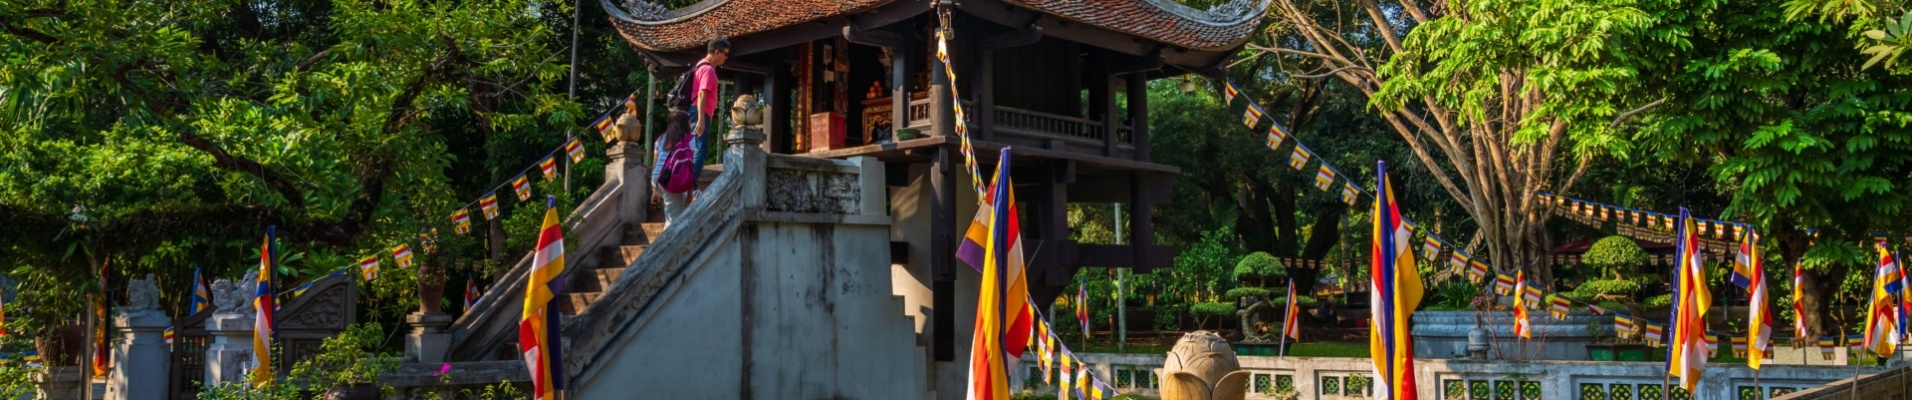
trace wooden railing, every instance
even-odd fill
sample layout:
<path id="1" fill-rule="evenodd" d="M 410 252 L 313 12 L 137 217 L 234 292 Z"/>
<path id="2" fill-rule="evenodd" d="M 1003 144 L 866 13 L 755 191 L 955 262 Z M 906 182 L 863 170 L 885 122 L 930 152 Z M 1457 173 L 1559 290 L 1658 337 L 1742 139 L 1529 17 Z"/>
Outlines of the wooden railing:
<path id="1" fill-rule="evenodd" d="M 1052 114 L 996 105 L 994 112 L 994 133 L 1012 136 L 1042 139 L 1056 139 L 1088 145 L 1101 145 L 1106 138 L 1107 130 L 1102 122 L 1085 118 Z M 909 127 L 927 131 L 930 126 L 930 105 L 927 98 L 911 101 L 909 108 Z M 1133 127 L 1126 125 L 1117 125 L 1115 142 L 1124 146 L 1132 144 Z M 963 104 L 972 117 L 972 125 L 976 110 L 972 103 L 965 101 Z"/>

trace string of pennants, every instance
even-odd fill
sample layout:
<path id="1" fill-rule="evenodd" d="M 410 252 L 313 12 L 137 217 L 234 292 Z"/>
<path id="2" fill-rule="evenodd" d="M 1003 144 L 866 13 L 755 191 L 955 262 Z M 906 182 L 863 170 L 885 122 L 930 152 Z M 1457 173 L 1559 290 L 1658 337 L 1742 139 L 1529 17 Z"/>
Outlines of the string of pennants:
<path id="1" fill-rule="evenodd" d="M 1552 207 L 1558 214 L 1575 221 L 1594 227 L 1602 227 L 1608 222 L 1614 222 L 1618 233 L 1623 236 L 1658 243 L 1673 243 L 1676 238 L 1673 231 L 1677 215 L 1635 209 L 1556 195 L 1544 191 L 1535 193 L 1543 204 Z M 1697 234 L 1700 238 L 1706 251 L 1718 254 L 1729 254 L 1736 250 L 1736 241 L 1755 229 L 1751 224 L 1740 222 L 1694 218 Z M 1816 235 L 1816 230 L 1807 229 L 1808 235 Z"/>
<path id="2" fill-rule="evenodd" d="M 1024 303 L 1035 317 L 1028 348 L 1034 352 L 1045 385 L 1054 383 L 1058 388 L 1058 398 L 1066 400 L 1071 398 L 1071 394 L 1081 399 L 1092 400 L 1102 400 L 1111 399 L 1120 394 L 1114 387 L 1095 375 L 1094 371 L 1068 348 L 1057 335 L 1048 320 L 1033 303 Z"/>
<path id="3" fill-rule="evenodd" d="M 1265 134 L 1265 145 L 1277 154 L 1288 143 L 1293 141 L 1287 164 L 1296 171 L 1306 171 L 1309 164 L 1315 164 L 1315 188 L 1324 191 L 1333 190 L 1338 182 L 1342 202 L 1352 207 L 1357 205 L 1362 196 L 1373 198 L 1372 192 L 1348 178 L 1324 158 L 1316 157 L 1316 153 L 1297 138 L 1284 126 L 1272 118 L 1268 118 L 1269 127 Z M 1425 236 L 1423 259 L 1435 263 L 1445 248 L 1450 255 L 1450 262 L 1460 266 L 1472 266 L 1468 271 L 1475 281 L 1479 279 L 1492 269 L 1489 265 L 1434 233 L 1403 217 L 1402 223 L 1411 229 L 1421 232 Z M 1241 122 L 1250 130 L 1257 129 L 1265 113 L 1262 107 L 1251 98 L 1241 95 L 1239 88 L 1230 80 L 1225 80 L 1223 87 L 1223 93 L 1226 104 L 1233 104 L 1236 98 L 1242 98 L 1246 106 Z M 1478 269 L 1478 275 L 1471 274 Z"/>
<path id="4" fill-rule="evenodd" d="M 520 202 L 528 202 L 533 197 L 529 177 L 534 171 L 540 173 L 546 181 L 558 180 L 557 159 L 561 154 L 573 164 L 580 162 L 584 157 L 584 149 L 581 140 L 575 136 L 569 136 L 560 145 L 546 152 L 543 157 L 522 169 L 513 177 L 490 187 L 477 199 L 459 206 L 447 219 L 452 223 L 455 235 L 468 235 L 471 231 L 472 219 L 470 211 L 475 205 L 486 220 L 500 218 L 497 191 L 508 187 Z M 383 254 L 388 253 L 393 264 L 402 269 L 410 267 L 414 256 L 412 243 L 407 242 L 361 257 L 356 264 L 360 277 L 366 281 L 375 281 L 380 274 Z M 632 113 L 637 113 L 635 93 L 632 93 L 616 106 L 594 119 L 590 125 L 608 140 L 613 139 L 609 132 L 614 122 L 612 118 L 620 110 Z M 437 252 L 438 232 L 436 228 L 419 230 L 417 251 L 427 255 Z M 294 297 L 302 295 L 318 278 L 287 291 Z M 353 266 L 346 266 L 326 276 L 342 275 Z M 454 265 L 465 268 L 463 264 L 456 260 Z"/>
<path id="5" fill-rule="evenodd" d="M 1541 289 L 1533 285 L 1516 285 L 1516 277 L 1504 274 L 1497 274 L 1494 290 L 1497 295 L 1513 295 L 1516 286 L 1524 286 L 1523 303 L 1534 309 L 1545 303 L 1549 317 L 1564 321 L 1577 307 L 1595 315 L 1610 315 L 1614 317 L 1614 330 L 1617 336 L 1623 339 L 1641 338 L 1651 347 L 1664 347 L 1667 332 L 1664 324 L 1631 315 L 1615 310 L 1609 310 L 1596 304 L 1575 300 L 1555 294 L 1547 294 Z M 1705 338 L 1710 351 L 1717 352 L 1719 342 L 1729 342 L 1734 355 L 1742 358 L 1748 350 L 1746 333 L 1725 333 L 1708 331 Z"/>

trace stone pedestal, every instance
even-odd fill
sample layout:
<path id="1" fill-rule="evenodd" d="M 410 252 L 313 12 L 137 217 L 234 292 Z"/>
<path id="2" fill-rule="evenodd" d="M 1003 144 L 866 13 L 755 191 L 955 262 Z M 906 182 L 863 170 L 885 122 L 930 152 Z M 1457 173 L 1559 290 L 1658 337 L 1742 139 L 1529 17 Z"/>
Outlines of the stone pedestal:
<path id="1" fill-rule="evenodd" d="M 406 322 L 413 327 L 412 332 L 406 336 L 406 357 L 413 362 L 420 363 L 441 363 L 445 361 L 451 338 L 446 329 L 455 319 L 446 313 L 411 313 L 406 318 Z"/>
<path id="2" fill-rule="evenodd" d="M 82 384 L 82 367 L 76 366 L 65 366 L 61 367 L 46 367 L 35 373 L 31 378 L 36 387 L 35 398 L 47 400 L 77 400 L 82 399 L 81 389 L 86 386 Z"/>
<path id="3" fill-rule="evenodd" d="M 114 324 L 125 334 L 125 339 L 115 350 L 115 370 L 110 376 L 107 387 L 106 400 L 163 400 L 169 392 L 170 349 L 164 339 L 164 331 L 171 323 L 171 319 L 156 311 L 146 310 L 133 312 L 123 312 L 113 318 Z"/>
<path id="4" fill-rule="evenodd" d="M 217 313 L 208 319 L 208 327 L 211 334 L 211 340 L 207 347 L 206 358 L 205 385 L 214 386 L 229 383 L 246 385 L 249 380 L 247 375 L 253 364 L 253 348 L 252 341 L 254 318 L 248 315 L 233 313 Z"/>

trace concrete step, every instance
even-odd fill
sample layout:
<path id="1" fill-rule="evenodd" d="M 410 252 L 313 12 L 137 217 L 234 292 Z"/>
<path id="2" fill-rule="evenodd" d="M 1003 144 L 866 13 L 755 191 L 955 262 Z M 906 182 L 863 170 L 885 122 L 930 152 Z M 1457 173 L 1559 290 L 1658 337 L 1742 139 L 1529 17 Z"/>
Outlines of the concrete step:
<path id="1" fill-rule="evenodd" d="M 648 245 L 625 245 L 623 246 L 607 246 L 602 248 L 598 267 L 605 268 L 621 268 L 629 265 L 645 252 Z"/>
<path id="2" fill-rule="evenodd" d="M 662 234 L 665 228 L 665 225 L 661 220 L 657 222 L 648 222 L 640 224 L 641 229 L 648 240 L 647 242 L 657 240 Z"/>
<path id="3" fill-rule="evenodd" d="M 624 267 L 614 267 L 612 268 L 600 268 L 583 271 L 584 275 L 580 276 L 578 280 L 573 282 L 579 285 L 569 290 L 577 292 L 603 292 L 608 290 L 615 282 L 625 269 Z"/>
<path id="4" fill-rule="evenodd" d="M 602 296 L 602 292 L 575 292 L 564 294 L 553 300 L 559 302 L 560 314 L 569 316 L 577 315 Z"/>

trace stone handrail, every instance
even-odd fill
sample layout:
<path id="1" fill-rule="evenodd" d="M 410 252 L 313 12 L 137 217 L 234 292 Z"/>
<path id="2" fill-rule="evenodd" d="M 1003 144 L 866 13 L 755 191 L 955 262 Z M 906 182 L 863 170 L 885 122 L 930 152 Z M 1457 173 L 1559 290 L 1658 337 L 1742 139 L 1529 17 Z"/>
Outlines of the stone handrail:
<path id="1" fill-rule="evenodd" d="M 566 274 L 575 273 L 587 258 L 595 253 L 583 249 L 594 249 L 616 238 L 626 222 L 641 221 L 644 201 L 648 196 L 647 168 L 636 164 L 635 156 L 643 154 L 642 150 L 631 144 L 622 144 L 612 149 L 613 162 L 606 167 L 607 181 L 589 196 L 562 221 L 567 247 L 566 266 L 574 266 Z M 463 361 L 496 359 L 495 348 L 516 337 L 516 328 L 521 315 L 525 278 L 531 266 L 532 255 L 527 253 L 494 283 L 492 291 L 481 297 L 480 301 L 456 320 L 450 330 L 452 334 L 449 359 Z"/>
<path id="2" fill-rule="evenodd" d="M 1772 400 L 1825 400 L 1858 398 L 1871 399 L 1902 399 L 1908 390 L 1906 380 L 1909 370 L 1903 366 L 1890 370 L 1846 379 L 1772 398 Z"/>

